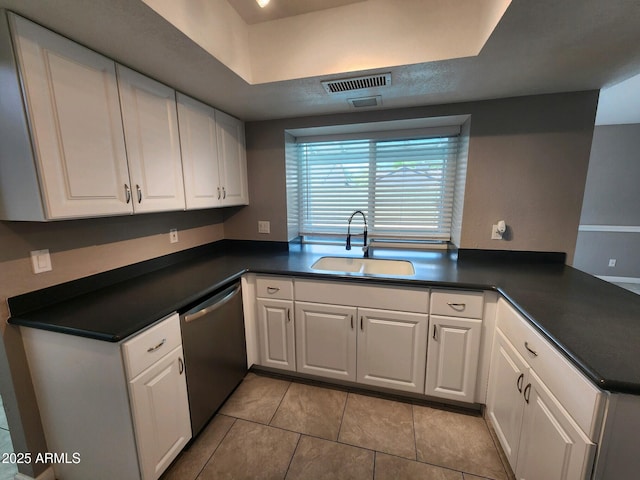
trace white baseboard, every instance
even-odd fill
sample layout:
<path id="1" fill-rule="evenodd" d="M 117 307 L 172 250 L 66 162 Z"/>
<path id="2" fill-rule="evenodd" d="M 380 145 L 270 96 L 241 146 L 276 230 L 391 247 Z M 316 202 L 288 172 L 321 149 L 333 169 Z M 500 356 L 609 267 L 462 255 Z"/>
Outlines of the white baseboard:
<path id="1" fill-rule="evenodd" d="M 52 466 L 49 466 L 48 468 L 34 479 L 34 478 L 22 473 L 18 473 L 14 476 L 14 480 L 56 480 L 54 470 Z"/>
<path id="2" fill-rule="evenodd" d="M 640 284 L 640 278 L 636 277 L 627 277 L 609 276 L 595 275 L 599 278 L 608 282 L 615 283 L 627 283 Z"/>

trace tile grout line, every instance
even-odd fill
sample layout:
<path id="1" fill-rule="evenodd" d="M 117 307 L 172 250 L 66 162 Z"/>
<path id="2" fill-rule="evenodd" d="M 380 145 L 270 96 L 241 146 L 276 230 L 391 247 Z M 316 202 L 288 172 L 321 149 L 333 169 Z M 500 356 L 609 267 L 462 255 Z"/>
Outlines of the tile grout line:
<path id="1" fill-rule="evenodd" d="M 296 443 L 296 447 L 295 447 L 288 464 L 284 475 L 283 480 L 286 479 L 287 476 L 294 458 L 302 438 L 303 434 L 298 433 L 298 439 Z"/>
<path id="2" fill-rule="evenodd" d="M 340 424 L 337 435 L 336 440 L 337 443 L 341 443 L 339 441 L 340 435 L 342 428 L 346 411 L 348 400 L 349 402 L 350 392 L 345 392 L 347 393 L 344 404 L 341 417 L 340 420 Z"/>
<path id="3" fill-rule="evenodd" d="M 273 426 L 271 424 L 274 419 L 286 396 L 288 392 L 291 387 L 292 383 L 291 381 L 288 381 L 288 385 L 278 404 L 266 425 L 271 426 Z"/>
<path id="4" fill-rule="evenodd" d="M 198 480 L 198 479 L 209 463 L 214 455 L 217 451 L 237 421 L 237 418 L 229 416 L 222 414 L 218 414 L 221 415 L 226 416 L 233 419 L 233 421 L 229 428 L 225 433 L 218 443 L 218 444 L 211 454 L 204 463 L 203 467 L 197 473 L 193 480 Z"/>
<path id="5" fill-rule="evenodd" d="M 415 457 L 415 461 L 419 461 L 418 460 L 417 437 L 415 419 L 415 410 L 414 412 L 415 405 L 411 404 L 412 421 L 413 433 L 414 443 Z"/>

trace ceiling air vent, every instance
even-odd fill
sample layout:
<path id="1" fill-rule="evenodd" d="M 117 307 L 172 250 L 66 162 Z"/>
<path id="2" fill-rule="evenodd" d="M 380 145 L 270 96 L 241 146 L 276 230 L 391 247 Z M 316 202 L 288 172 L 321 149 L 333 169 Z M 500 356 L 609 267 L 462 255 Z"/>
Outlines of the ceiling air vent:
<path id="1" fill-rule="evenodd" d="M 354 108 L 369 108 L 379 106 L 383 103 L 380 95 L 377 96 L 357 98 L 353 99 L 347 99 L 348 103 Z"/>
<path id="2" fill-rule="evenodd" d="M 383 74 L 379 74 L 343 79 L 330 80 L 321 82 L 326 91 L 331 94 L 371 88 L 376 87 L 383 87 L 391 84 L 391 73 L 385 73 Z"/>

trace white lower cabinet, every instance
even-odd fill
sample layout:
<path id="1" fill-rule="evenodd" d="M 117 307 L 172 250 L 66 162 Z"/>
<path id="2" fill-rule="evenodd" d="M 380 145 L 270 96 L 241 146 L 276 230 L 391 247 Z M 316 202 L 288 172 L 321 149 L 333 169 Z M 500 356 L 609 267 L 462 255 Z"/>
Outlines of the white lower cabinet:
<path id="1" fill-rule="evenodd" d="M 510 464 L 518 480 L 585 480 L 591 477 L 596 447 L 595 440 L 601 415 L 601 393 L 567 363 L 550 357 L 557 353 L 526 325 L 504 301 L 500 300 L 498 307 L 498 323 L 492 355 L 492 361 L 488 392 L 487 413 Z M 554 385 L 556 390 L 552 392 L 550 385 Z"/>
<path id="2" fill-rule="evenodd" d="M 357 311 L 356 307 L 330 305 L 305 302 L 296 302 L 295 309 L 295 331 L 296 339 L 297 371 L 326 377 L 356 381 L 356 327 Z"/>
<path id="3" fill-rule="evenodd" d="M 430 322 L 427 355 L 426 394 L 432 396 L 470 403 L 474 402 L 482 326 L 482 321 L 478 319 L 460 318 L 431 315 Z"/>
<path id="4" fill-rule="evenodd" d="M 524 409 L 523 388 L 528 384 L 529 370 L 526 363 L 500 331 L 497 331 L 495 339 L 491 368 L 487 413 L 492 423 L 510 465 L 515 469 L 520 441 Z"/>
<path id="5" fill-rule="evenodd" d="M 295 333 L 293 319 L 293 301 L 276 299 L 257 299 L 258 311 L 258 326 L 260 342 L 260 359 L 262 365 L 292 371 L 296 371 L 295 354 Z"/>
<path id="6" fill-rule="evenodd" d="M 182 348 L 180 345 L 151 367 L 130 381 L 129 386 L 139 460 L 143 479 L 157 479 L 181 451 L 191 437 L 191 431 L 188 400 L 185 380 Z"/>
<path id="7" fill-rule="evenodd" d="M 554 479 L 565 480 L 590 478 L 596 447 L 579 428 L 553 395 L 537 376 L 534 371 L 530 371 L 530 382 L 525 386 L 524 393 L 525 404 L 521 439 L 516 470 L 516 475 L 519 480 Z"/>
<path id="8" fill-rule="evenodd" d="M 364 384 L 386 387 L 411 392 L 422 393 L 424 389 L 424 381 L 426 350 L 427 346 L 426 331 L 428 320 L 428 314 L 382 310 L 365 308 L 359 308 L 358 352 L 357 381 Z"/>
<path id="9" fill-rule="evenodd" d="M 191 437 L 191 431 L 178 314 L 173 314 L 125 342 L 110 342 L 30 328 L 21 329 L 48 449 L 52 452 L 78 453 L 79 463 L 57 463 L 53 466 L 56 478 L 67 480 L 106 479 L 156 480 L 179 453 Z"/>

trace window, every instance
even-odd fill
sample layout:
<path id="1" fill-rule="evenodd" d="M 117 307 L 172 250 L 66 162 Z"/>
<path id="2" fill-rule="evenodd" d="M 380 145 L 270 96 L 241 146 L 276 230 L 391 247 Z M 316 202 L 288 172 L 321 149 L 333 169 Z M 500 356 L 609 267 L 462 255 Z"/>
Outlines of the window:
<path id="1" fill-rule="evenodd" d="M 444 135 L 436 137 L 400 139 L 379 138 L 314 141 L 298 139 L 293 152 L 288 157 L 295 157 L 296 183 L 291 190 L 296 192 L 298 234 L 303 236 L 342 235 L 346 232 L 348 218 L 356 210 L 363 210 L 367 216 L 368 227 L 371 237 L 382 239 L 437 240 L 446 241 L 450 240 L 458 150 L 458 135 Z M 292 160 L 288 158 L 288 169 L 293 168 Z"/>

